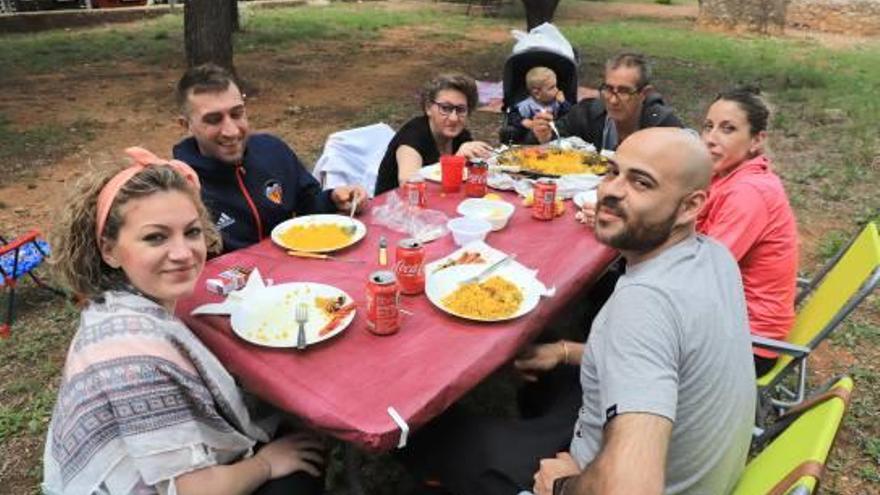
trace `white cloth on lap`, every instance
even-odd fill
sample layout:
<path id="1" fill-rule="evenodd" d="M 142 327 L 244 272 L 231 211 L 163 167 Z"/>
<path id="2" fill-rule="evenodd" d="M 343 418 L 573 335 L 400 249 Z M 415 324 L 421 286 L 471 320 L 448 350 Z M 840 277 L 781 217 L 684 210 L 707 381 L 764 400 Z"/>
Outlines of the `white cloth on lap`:
<path id="1" fill-rule="evenodd" d="M 374 190 L 378 169 L 388 145 L 395 133 L 391 127 L 384 123 L 378 123 L 372 125 L 333 133 L 328 137 L 322 154 L 314 166 L 313 175 L 322 183 L 323 189 L 329 189 L 344 185 L 360 184 L 372 195 Z"/>

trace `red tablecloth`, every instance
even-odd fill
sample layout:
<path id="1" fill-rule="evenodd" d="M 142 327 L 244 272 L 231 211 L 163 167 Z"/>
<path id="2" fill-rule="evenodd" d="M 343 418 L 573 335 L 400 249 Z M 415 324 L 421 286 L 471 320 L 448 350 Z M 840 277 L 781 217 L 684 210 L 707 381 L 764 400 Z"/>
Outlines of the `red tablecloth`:
<path id="1" fill-rule="evenodd" d="M 538 334 L 553 315 L 579 303 L 573 298 L 584 286 L 596 280 L 615 257 L 614 251 L 598 243 L 589 231 L 573 220 L 573 206 L 568 202 L 566 215 L 549 222 L 535 220 L 512 194 L 504 199 L 517 202 L 517 210 L 504 230 L 490 233 L 485 242 L 502 251 L 517 253 L 517 261 L 529 267 L 539 269 L 538 276 L 548 287 L 556 286 L 557 292 L 553 298 L 544 298 L 533 312 L 510 322 L 486 324 L 460 320 L 434 307 L 424 295 L 401 297 L 401 306 L 414 314 L 402 316 L 402 328 L 396 335 L 381 337 L 367 332 L 364 304 L 367 275 L 380 268 L 377 261 L 379 235 L 385 234 L 389 242 L 389 266 L 394 262 L 394 246 L 403 235 L 371 223 L 370 213 L 361 218 L 368 227 L 368 237 L 337 255 L 368 260 L 362 264 L 293 258 L 268 241 L 210 260 L 193 295 L 178 305 L 178 313 L 246 388 L 279 407 L 305 419 L 316 428 L 370 450 L 387 450 L 396 446 L 401 432 L 386 410 L 392 405 L 413 430 L 433 418 L 517 353 L 518 348 Z M 189 316 L 190 310 L 203 303 L 220 301 L 222 297 L 206 292 L 203 281 L 234 265 L 255 266 L 276 284 L 294 281 L 322 282 L 345 290 L 358 303 L 358 312 L 352 324 L 339 336 L 303 350 L 264 348 L 247 343 L 232 334 L 228 316 Z M 452 217 L 462 195 L 441 195 L 438 185 L 428 184 L 428 207 L 444 211 Z M 437 259 L 457 249 L 449 235 L 426 246 L 426 261 Z"/>

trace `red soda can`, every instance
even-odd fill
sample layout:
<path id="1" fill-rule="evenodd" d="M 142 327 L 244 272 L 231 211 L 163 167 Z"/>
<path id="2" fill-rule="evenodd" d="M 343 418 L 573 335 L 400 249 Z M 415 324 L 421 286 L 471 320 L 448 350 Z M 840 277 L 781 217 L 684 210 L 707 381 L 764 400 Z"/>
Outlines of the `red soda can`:
<path id="1" fill-rule="evenodd" d="M 541 220 L 552 220 L 555 216 L 555 199 L 557 186 L 553 179 L 543 178 L 537 180 L 534 187 L 533 196 L 534 200 L 532 208 L 532 217 Z"/>
<path id="2" fill-rule="evenodd" d="M 417 176 L 409 179 L 402 185 L 402 190 L 405 201 L 409 206 L 425 208 L 427 203 L 427 186 L 423 178 Z"/>
<path id="3" fill-rule="evenodd" d="M 424 266 L 425 250 L 422 243 L 414 239 L 408 238 L 400 241 L 396 249 L 394 271 L 402 294 L 413 295 L 424 292 L 425 282 Z"/>
<path id="4" fill-rule="evenodd" d="M 468 169 L 468 176 L 465 185 L 465 194 L 470 197 L 482 197 L 486 195 L 488 191 L 487 185 L 488 173 L 488 165 L 483 162 L 472 162 Z"/>
<path id="5" fill-rule="evenodd" d="M 367 314 L 367 324 L 369 331 L 377 335 L 390 335 L 396 333 L 399 329 L 399 289 L 393 271 L 374 271 L 369 277 L 366 288 Z"/>

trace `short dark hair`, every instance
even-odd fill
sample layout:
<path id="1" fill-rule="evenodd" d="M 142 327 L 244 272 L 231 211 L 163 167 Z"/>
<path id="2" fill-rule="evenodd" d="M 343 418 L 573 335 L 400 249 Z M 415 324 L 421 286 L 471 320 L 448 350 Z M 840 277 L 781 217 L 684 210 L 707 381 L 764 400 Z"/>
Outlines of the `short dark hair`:
<path id="1" fill-rule="evenodd" d="M 634 68 L 638 69 L 639 74 L 638 87 L 640 89 L 645 87 L 651 83 L 652 77 L 652 69 L 650 61 L 642 54 L 634 52 L 624 52 L 615 55 L 607 60 L 605 66 L 606 71 L 617 69 L 621 67 Z"/>
<path id="2" fill-rule="evenodd" d="M 227 90 L 231 84 L 235 84 L 240 90 L 240 86 L 235 77 L 231 72 L 224 68 L 212 63 L 208 63 L 189 68 L 183 75 L 176 85 L 175 98 L 179 110 L 183 113 L 187 113 L 187 106 L 188 98 L 190 93 L 196 94 L 208 92 L 221 92 Z"/>
<path id="3" fill-rule="evenodd" d="M 427 83 L 423 89 L 421 96 L 421 105 L 423 109 L 435 100 L 439 92 L 445 90 L 455 90 L 460 92 L 465 95 L 469 111 L 473 110 L 477 107 L 478 99 L 477 88 L 474 79 L 464 74 L 458 73 L 446 73 L 437 76 Z"/>
<path id="4" fill-rule="evenodd" d="M 739 86 L 723 91 L 718 94 L 713 102 L 721 100 L 728 101 L 735 103 L 743 110 L 747 117 L 750 128 L 750 134 L 754 136 L 760 132 L 767 130 L 770 111 L 765 101 L 761 96 L 761 91 L 758 87 L 752 86 Z"/>

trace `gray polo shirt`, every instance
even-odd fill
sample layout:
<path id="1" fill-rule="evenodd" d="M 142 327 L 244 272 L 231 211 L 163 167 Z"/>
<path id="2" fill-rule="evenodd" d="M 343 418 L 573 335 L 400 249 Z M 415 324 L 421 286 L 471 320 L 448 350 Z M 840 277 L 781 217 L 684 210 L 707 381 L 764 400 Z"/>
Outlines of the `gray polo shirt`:
<path id="1" fill-rule="evenodd" d="M 756 386 L 745 301 L 737 264 L 725 247 L 704 236 L 695 236 L 679 243 L 654 258 L 627 268 L 626 274 L 619 279 L 614 292 L 594 321 L 581 365 L 583 401 L 571 446 L 571 453 L 582 468 L 592 461 L 601 448 L 603 428 L 614 416 L 629 413 L 648 413 L 668 418 L 673 424 L 666 465 L 666 494 L 725 494 L 733 488 L 745 464 L 754 417 Z"/>

